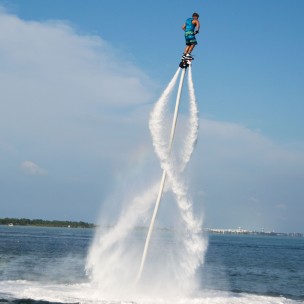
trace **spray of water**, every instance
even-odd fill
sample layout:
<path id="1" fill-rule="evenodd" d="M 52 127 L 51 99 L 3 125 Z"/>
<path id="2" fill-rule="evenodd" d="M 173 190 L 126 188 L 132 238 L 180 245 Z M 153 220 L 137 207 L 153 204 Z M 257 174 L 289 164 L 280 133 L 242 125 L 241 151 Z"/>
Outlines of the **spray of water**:
<path id="1" fill-rule="evenodd" d="M 161 161 L 162 168 L 167 175 L 170 187 L 175 195 L 181 214 L 184 224 L 180 232 L 183 236 L 185 253 L 180 255 L 182 268 L 179 274 L 180 281 L 184 288 L 186 283 L 189 285 L 185 288 L 188 290 L 195 288 L 194 279 L 195 271 L 203 261 L 203 254 L 206 247 L 204 241 L 201 237 L 201 228 L 202 224 L 200 220 L 194 218 L 192 206 L 192 201 L 188 194 L 188 189 L 183 178 L 182 174 L 190 158 L 197 140 L 198 130 L 198 111 L 193 83 L 191 66 L 190 65 L 188 76 L 188 87 L 190 102 L 190 108 L 189 131 L 184 142 L 184 146 L 182 150 L 182 155 L 180 159 L 173 158 L 170 153 L 171 147 L 171 143 L 166 142 L 163 138 L 164 131 L 162 130 L 165 108 L 166 104 L 160 101 L 155 107 L 151 114 L 150 123 L 150 129 L 155 150 Z"/>
<path id="2" fill-rule="evenodd" d="M 155 108 L 151 115 L 150 120 L 150 128 L 154 147 L 161 160 L 161 165 L 165 160 L 170 158 L 176 127 L 179 107 L 183 84 L 185 74 L 186 70 L 183 70 L 179 84 L 177 95 L 176 102 L 170 135 L 169 144 L 164 139 L 162 129 L 162 120 L 164 120 L 164 109 L 168 100 L 162 96 L 156 104 Z M 146 259 L 150 244 L 150 242 L 161 200 L 164 190 L 167 174 L 166 170 L 163 166 L 163 172 L 161 180 L 160 186 L 151 220 L 148 231 L 141 260 L 139 269 L 136 280 L 136 284 L 140 279 L 142 274 Z"/>
<path id="3" fill-rule="evenodd" d="M 155 184 L 146 191 L 132 199 L 128 208 L 122 215 L 115 226 L 109 229 L 98 229 L 95 236 L 87 258 L 86 269 L 93 283 L 104 293 L 115 293 L 124 292 L 123 287 L 133 288 L 130 283 L 134 278 L 136 271 L 132 265 L 134 264 L 134 259 L 138 259 L 134 250 L 130 244 L 128 238 L 134 229 L 149 210 L 153 203 L 158 189 L 158 184 Z"/>
<path id="4" fill-rule="evenodd" d="M 176 72 L 169 84 L 151 112 L 149 124 L 155 151 L 160 160 L 161 166 L 164 171 L 163 179 L 167 179 L 165 190 L 171 190 L 175 197 L 180 215 L 179 229 L 175 232 L 176 240 L 174 248 L 167 256 L 168 260 L 163 263 L 163 267 L 158 267 L 157 274 L 155 270 L 155 264 L 151 266 L 150 255 L 146 264 L 144 282 L 151 288 L 151 281 L 156 286 L 156 281 L 163 280 L 158 287 L 162 288 L 166 279 L 170 281 L 175 291 L 177 287 L 187 293 L 191 292 L 195 286 L 195 271 L 202 261 L 204 255 L 205 243 L 201 236 L 201 221 L 194 217 L 191 198 L 188 193 L 188 188 L 184 179 L 183 173 L 194 149 L 198 133 L 198 112 L 192 77 L 191 66 L 188 73 L 189 111 L 188 131 L 181 147 L 178 157 L 170 157 L 174 134 L 168 138 L 168 133 L 165 128 L 167 124 L 166 119 L 170 97 L 176 85 L 180 70 Z M 124 290 L 130 293 L 146 290 L 140 281 L 135 287 L 134 283 L 142 254 L 142 242 L 136 243 L 132 237 L 135 227 L 140 223 L 145 222 L 157 195 L 160 183 L 156 183 L 148 190 L 132 199 L 127 210 L 122 215 L 114 227 L 108 230 L 98 229 L 88 255 L 86 267 L 93 283 L 97 285 L 103 293 L 111 291 L 116 296 Z"/>
<path id="5" fill-rule="evenodd" d="M 189 102 L 190 112 L 189 120 L 188 133 L 185 137 L 185 142 L 182 151 L 182 155 L 181 157 L 183 161 L 181 163 L 180 171 L 183 172 L 187 164 L 190 160 L 190 158 L 193 152 L 195 145 L 197 141 L 199 125 L 199 117 L 198 115 L 199 113 L 197 104 L 192 76 L 192 69 L 190 65 L 188 75 L 188 82 Z"/>

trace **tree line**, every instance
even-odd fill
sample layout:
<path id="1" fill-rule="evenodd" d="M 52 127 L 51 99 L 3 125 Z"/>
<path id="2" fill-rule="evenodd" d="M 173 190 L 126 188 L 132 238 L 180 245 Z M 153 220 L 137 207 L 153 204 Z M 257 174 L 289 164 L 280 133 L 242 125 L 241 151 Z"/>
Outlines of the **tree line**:
<path id="1" fill-rule="evenodd" d="M 94 228 L 95 226 L 94 224 L 81 221 L 77 222 L 78 221 L 67 221 L 51 220 L 53 221 L 47 220 L 37 219 L 33 219 L 19 218 L 21 219 L 15 218 L 0 218 L 0 225 L 11 225 L 9 224 L 24 226 L 33 226 L 54 227 L 60 227 L 81 228 Z"/>

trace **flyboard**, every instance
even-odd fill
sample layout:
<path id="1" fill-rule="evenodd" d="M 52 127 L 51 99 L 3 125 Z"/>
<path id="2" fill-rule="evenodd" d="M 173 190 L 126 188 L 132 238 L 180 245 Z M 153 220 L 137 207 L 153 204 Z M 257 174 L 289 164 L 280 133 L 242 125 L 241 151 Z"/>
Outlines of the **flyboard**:
<path id="1" fill-rule="evenodd" d="M 179 65 L 179 66 L 181 69 L 185 69 L 186 70 L 191 64 L 194 59 L 193 57 L 188 57 L 188 58 L 183 56 Z"/>
<path id="2" fill-rule="evenodd" d="M 145 243 L 141 261 L 138 273 L 136 279 L 135 283 L 137 283 L 140 279 L 143 271 L 152 234 L 154 226 L 155 221 L 158 211 L 166 180 L 167 176 L 167 173 L 165 169 L 163 169 L 162 177 L 158 194 L 156 202 L 151 220 L 148 231 Z M 181 96 L 184 80 L 185 75 L 188 67 L 192 64 L 193 57 L 185 57 L 183 56 L 179 65 L 180 69 L 182 69 L 182 73 L 180 79 L 176 100 L 174 114 L 171 129 L 169 145 L 169 156 L 170 156 L 174 138 L 177 121 L 179 107 Z"/>

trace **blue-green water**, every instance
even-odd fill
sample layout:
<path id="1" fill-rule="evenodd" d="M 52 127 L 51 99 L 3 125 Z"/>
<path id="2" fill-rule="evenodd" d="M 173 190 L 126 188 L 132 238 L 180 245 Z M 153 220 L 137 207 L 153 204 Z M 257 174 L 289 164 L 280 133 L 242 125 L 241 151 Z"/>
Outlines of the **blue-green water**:
<path id="1" fill-rule="evenodd" d="M 289 303 L 304 302 L 304 238 L 278 237 L 235 235 L 209 235 L 209 244 L 204 264 L 198 271 L 201 293 L 191 299 L 180 299 L 179 303 Z M 100 298 L 96 299 L 92 295 L 93 291 L 86 293 L 90 282 L 85 272 L 85 259 L 95 231 L 88 229 L 48 228 L 28 227 L 12 227 L 0 226 L 0 303 L 23 303 L 27 299 L 26 304 L 38 301 L 80 303 L 136 303 L 118 298 L 112 302 Z M 149 303 L 155 303 L 154 299 L 146 299 L 135 302 Z M 173 303 L 163 299 L 158 301 L 162 303 Z M 137 232 L 139 239 L 144 232 Z"/>
<path id="2" fill-rule="evenodd" d="M 240 292 L 244 292 L 280 296 L 297 299 L 304 299 L 304 238 L 299 238 L 271 236 L 237 235 L 211 235 L 209 238 L 209 246 L 204 267 L 201 270 L 201 275 L 204 286 L 208 286 L 211 282 L 213 287 Z"/>

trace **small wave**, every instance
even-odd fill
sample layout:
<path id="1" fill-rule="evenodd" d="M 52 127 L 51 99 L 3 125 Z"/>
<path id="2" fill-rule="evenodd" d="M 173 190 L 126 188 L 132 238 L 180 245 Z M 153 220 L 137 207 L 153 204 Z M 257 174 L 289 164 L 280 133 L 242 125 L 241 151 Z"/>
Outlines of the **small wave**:
<path id="1" fill-rule="evenodd" d="M 202 291 L 198 294 L 185 298 L 177 297 L 175 298 L 171 295 L 167 297 L 163 296 L 138 294 L 129 295 L 119 299 L 118 295 L 103 294 L 95 287 L 88 283 L 78 284 L 43 284 L 39 282 L 21 281 L 1 281 L 0 286 L 1 290 L 5 290 L 7 293 L 0 293 L 0 304 L 74 304 L 78 303 L 85 304 L 171 304 L 236 304 L 285 304 L 304 303 L 300 300 L 288 299 L 284 297 L 275 295 L 266 295 L 250 294 L 239 292 L 229 292 L 214 290 L 210 290 Z"/>
<path id="2" fill-rule="evenodd" d="M 59 302 L 51 302 L 43 300 L 37 300 L 31 299 L 25 298 L 27 299 L 4 299 L 0 298 L 0 304 L 35 304 L 79 304 L 79 302 L 73 303 L 69 303 L 63 302 L 65 303 Z"/>

